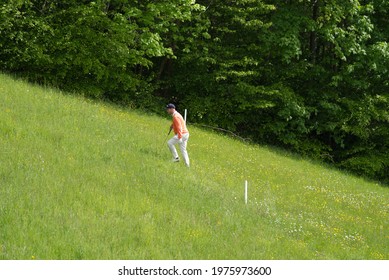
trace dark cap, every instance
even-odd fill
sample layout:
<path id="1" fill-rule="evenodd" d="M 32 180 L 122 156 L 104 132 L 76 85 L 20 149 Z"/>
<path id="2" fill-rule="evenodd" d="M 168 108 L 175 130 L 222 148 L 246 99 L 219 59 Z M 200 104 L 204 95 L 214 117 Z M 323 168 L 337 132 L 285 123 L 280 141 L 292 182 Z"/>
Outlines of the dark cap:
<path id="1" fill-rule="evenodd" d="M 169 103 L 166 107 L 166 109 L 171 109 L 169 108 L 175 109 L 175 105 L 171 103 Z"/>

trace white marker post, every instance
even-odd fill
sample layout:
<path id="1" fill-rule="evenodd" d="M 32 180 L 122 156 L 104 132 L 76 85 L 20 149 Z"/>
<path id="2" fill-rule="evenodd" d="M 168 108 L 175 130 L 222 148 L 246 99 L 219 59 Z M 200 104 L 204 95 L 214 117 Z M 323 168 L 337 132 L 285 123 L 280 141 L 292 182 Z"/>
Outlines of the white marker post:
<path id="1" fill-rule="evenodd" d="M 245 181 L 245 204 L 247 204 L 248 200 L 248 183 L 246 179 Z"/>
<path id="2" fill-rule="evenodd" d="M 184 120 L 186 125 L 187 113 L 187 109 L 185 109 L 184 116 Z"/>

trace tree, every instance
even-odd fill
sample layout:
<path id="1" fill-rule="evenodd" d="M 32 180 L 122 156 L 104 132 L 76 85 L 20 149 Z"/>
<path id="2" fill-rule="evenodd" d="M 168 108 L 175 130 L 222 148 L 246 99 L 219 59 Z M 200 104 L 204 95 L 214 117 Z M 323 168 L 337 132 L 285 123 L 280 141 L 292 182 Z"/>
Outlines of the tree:
<path id="1" fill-rule="evenodd" d="M 387 17 L 387 10 L 381 1 L 319 1 L 313 0 L 296 2 L 272 1 L 277 7 L 277 13 L 272 16 L 274 41 L 269 44 L 270 48 L 283 51 L 272 56 L 277 62 L 273 72 L 283 73 L 278 77 L 283 84 L 297 94 L 303 101 L 302 107 L 306 109 L 308 118 L 303 117 L 298 120 L 307 129 L 302 136 L 306 139 L 313 139 L 320 149 L 314 149 L 309 153 L 318 152 L 329 160 L 358 173 L 385 180 L 385 171 L 389 163 L 387 153 L 388 115 L 384 108 L 388 108 L 387 81 L 382 77 L 387 77 L 388 62 L 387 57 L 387 42 L 381 40 L 388 37 L 382 34 L 386 31 L 383 23 Z M 304 141 L 300 138 L 293 147 L 295 150 L 310 149 L 312 145 L 301 145 Z M 287 40 L 281 39 L 287 35 Z"/>
<path id="2" fill-rule="evenodd" d="M 268 95 L 264 89 L 257 81 L 264 63 L 261 56 L 260 33 L 270 25 L 260 19 L 274 7 L 265 4 L 261 1 L 254 0 L 252 1 L 201 1 L 198 2 L 207 9 L 198 14 L 196 20 L 208 29 L 201 31 L 199 37 L 192 39 L 192 45 L 183 49 L 175 66 L 172 85 L 173 95 L 183 104 L 191 108 L 195 115 L 195 120 L 215 124 L 234 130 L 241 119 L 245 117 L 239 113 L 254 107 L 260 107 L 273 106 L 269 100 L 261 101 L 259 97 L 256 102 L 252 102 L 252 97 L 258 95 Z"/>
<path id="3" fill-rule="evenodd" d="M 168 44 L 164 38 L 165 33 L 173 38 L 180 22 L 190 20 L 192 11 L 200 7 L 192 1 L 134 1 L 110 0 L 83 1 L 67 0 L 58 2 L 38 0 L 22 1 L 11 0 L 1 6 L 0 32 L 3 35 L 0 40 L 0 65 L 3 70 L 15 72 L 28 77 L 35 81 L 43 82 L 67 89 L 80 91 L 92 96 L 137 104 L 144 102 L 151 102 L 152 92 L 155 87 L 152 82 L 155 75 L 153 68 L 155 57 L 174 57 L 172 46 Z"/>

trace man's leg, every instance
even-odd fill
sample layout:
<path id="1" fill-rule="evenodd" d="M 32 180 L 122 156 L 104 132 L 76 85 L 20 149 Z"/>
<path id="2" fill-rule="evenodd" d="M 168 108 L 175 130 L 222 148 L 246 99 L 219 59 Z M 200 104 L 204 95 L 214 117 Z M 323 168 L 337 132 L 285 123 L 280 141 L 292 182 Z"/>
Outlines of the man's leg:
<path id="1" fill-rule="evenodd" d="M 183 135 L 182 140 L 183 141 L 179 142 L 180 144 L 180 148 L 182 155 L 184 159 L 185 164 L 188 168 L 190 166 L 190 162 L 189 157 L 187 150 L 187 144 L 189 137 L 189 133 L 187 133 Z"/>
<path id="2" fill-rule="evenodd" d="M 177 136 L 176 135 L 170 139 L 167 143 L 170 150 L 172 154 L 174 160 L 179 159 L 179 157 L 177 151 L 175 147 L 175 144 L 179 143 L 179 140 Z"/>

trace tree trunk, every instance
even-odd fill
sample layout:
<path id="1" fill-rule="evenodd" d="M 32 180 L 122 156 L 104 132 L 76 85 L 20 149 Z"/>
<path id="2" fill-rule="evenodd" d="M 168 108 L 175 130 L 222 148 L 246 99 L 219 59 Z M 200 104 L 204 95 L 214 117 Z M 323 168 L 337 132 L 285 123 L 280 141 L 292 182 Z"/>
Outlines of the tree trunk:
<path id="1" fill-rule="evenodd" d="M 311 60 L 314 65 L 316 63 L 317 51 L 318 50 L 317 43 L 318 39 L 316 31 L 311 31 L 310 36 L 310 46 Z M 319 1 L 317 0 L 312 0 L 312 19 L 316 22 L 319 15 Z"/>

